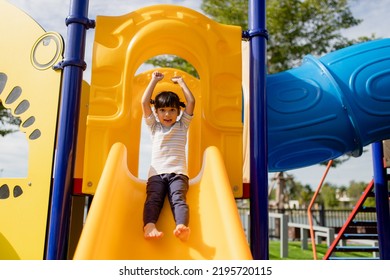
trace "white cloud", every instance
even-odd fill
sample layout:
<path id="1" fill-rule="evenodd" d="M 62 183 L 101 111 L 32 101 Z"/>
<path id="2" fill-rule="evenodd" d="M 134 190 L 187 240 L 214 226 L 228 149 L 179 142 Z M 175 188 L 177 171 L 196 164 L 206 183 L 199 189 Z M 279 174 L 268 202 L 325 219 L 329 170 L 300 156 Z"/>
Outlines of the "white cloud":
<path id="1" fill-rule="evenodd" d="M 377 38 L 378 37 L 382 38 L 386 38 L 390 37 L 390 29 L 387 27 L 390 26 L 390 17 L 388 16 L 389 6 L 389 1 L 384 0 L 376 1 L 358 0 L 351 5 L 351 10 L 355 18 L 361 19 L 364 21 L 357 26 L 350 29 L 344 32 L 347 37 L 352 38 L 357 38 L 363 36 L 371 36 L 371 34 L 375 34 Z"/>
<path id="2" fill-rule="evenodd" d="M 15 132 L 0 138 L 0 178 L 22 178 L 27 176 L 28 166 L 28 145 L 26 137 L 24 133 L 20 132 Z"/>

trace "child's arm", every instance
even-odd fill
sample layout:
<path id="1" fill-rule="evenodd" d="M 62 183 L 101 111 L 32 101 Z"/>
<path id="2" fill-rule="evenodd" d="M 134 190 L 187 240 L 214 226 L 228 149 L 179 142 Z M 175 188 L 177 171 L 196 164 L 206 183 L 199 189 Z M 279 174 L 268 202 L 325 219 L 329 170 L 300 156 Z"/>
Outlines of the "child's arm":
<path id="1" fill-rule="evenodd" d="M 192 116 L 194 111 L 195 105 L 195 99 L 191 91 L 186 84 L 183 78 L 179 76 L 180 77 L 173 77 L 172 80 L 175 83 L 179 84 L 182 89 L 183 92 L 187 103 L 185 109 L 185 111 L 187 114 Z"/>
<path id="2" fill-rule="evenodd" d="M 143 111 L 143 115 L 145 118 L 149 117 L 152 113 L 150 102 L 153 91 L 158 82 L 162 80 L 165 76 L 163 74 L 157 71 L 156 71 L 152 73 L 152 77 L 146 89 L 145 90 L 141 100 L 142 107 Z"/>

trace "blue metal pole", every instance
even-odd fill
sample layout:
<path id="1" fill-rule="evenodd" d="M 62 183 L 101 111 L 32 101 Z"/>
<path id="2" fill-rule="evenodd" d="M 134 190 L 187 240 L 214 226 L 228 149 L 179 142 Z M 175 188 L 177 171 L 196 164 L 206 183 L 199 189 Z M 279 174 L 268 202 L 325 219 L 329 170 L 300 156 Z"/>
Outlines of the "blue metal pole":
<path id="1" fill-rule="evenodd" d="M 382 142 L 376 142 L 372 144 L 373 170 L 374 168 L 374 184 L 376 205 L 378 236 L 380 255 L 380 259 L 385 260 L 390 260 L 390 222 L 389 203 L 389 199 L 387 181 L 386 174 L 383 161 L 384 157 L 383 152 L 383 146 Z"/>
<path id="2" fill-rule="evenodd" d="M 83 72 L 86 67 L 84 60 L 86 29 L 94 24 L 87 18 L 89 1 L 87 0 L 70 0 L 70 13 L 66 20 L 67 28 L 67 38 L 64 59 L 57 67 L 63 69 L 60 109 L 57 134 L 57 138 L 56 159 L 54 165 L 54 175 L 48 226 L 46 253 L 46 259 L 53 260 L 66 259 L 66 255 L 67 239 L 70 215 L 71 191 L 72 193 L 71 185 L 73 176 L 74 158 L 74 152 L 76 145 L 80 95 L 83 76 Z"/>
<path id="3" fill-rule="evenodd" d="M 257 260 L 265 260 L 269 259 L 268 226 L 268 157 L 267 130 L 267 120 L 266 83 L 266 41 L 267 35 L 266 28 L 266 5 L 265 0 L 250 0 L 249 5 L 249 27 L 250 47 L 250 149 L 251 153 L 250 164 L 250 208 L 251 218 L 250 243 L 253 258 Z"/>

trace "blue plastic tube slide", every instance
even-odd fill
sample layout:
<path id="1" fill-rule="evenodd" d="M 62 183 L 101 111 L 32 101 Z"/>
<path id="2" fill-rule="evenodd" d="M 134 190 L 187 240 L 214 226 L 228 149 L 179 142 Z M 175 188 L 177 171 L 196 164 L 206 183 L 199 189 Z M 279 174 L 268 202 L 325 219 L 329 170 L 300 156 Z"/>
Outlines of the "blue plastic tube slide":
<path id="1" fill-rule="evenodd" d="M 301 66 L 276 74 L 268 75 L 266 81 L 267 85 L 268 151 L 269 171 L 273 172 L 282 171 L 309 166 L 330 160 L 345 154 L 350 154 L 356 157 L 362 154 L 363 147 L 374 142 L 390 138 L 390 39 L 381 39 L 351 46 L 328 54 L 318 59 L 310 55 L 306 56 Z"/>

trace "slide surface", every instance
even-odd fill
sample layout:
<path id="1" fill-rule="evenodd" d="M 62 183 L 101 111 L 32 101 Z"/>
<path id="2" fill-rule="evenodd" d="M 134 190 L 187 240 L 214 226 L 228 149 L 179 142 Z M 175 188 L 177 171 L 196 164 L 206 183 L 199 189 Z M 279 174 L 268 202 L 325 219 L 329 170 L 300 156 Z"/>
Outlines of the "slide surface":
<path id="1" fill-rule="evenodd" d="M 190 180 L 190 189 L 188 195 L 188 201 L 190 208 L 190 221 L 191 235 L 189 242 L 183 242 L 173 236 L 172 232 L 175 226 L 168 201 L 166 201 L 157 226 L 164 232 L 164 237 L 159 240 L 145 240 L 143 236 L 143 224 L 142 220 L 143 204 L 146 196 L 145 191 L 146 182 L 135 178 L 127 169 L 127 151 L 125 145 L 116 142 L 111 149 L 92 203 L 74 258 L 78 260 L 85 259 L 137 259 L 141 260 L 152 259 L 253 259 L 243 230 L 222 158 L 218 149 L 214 147 L 207 148 L 204 154 L 204 160 L 202 170 L 198 176 Z"/>

